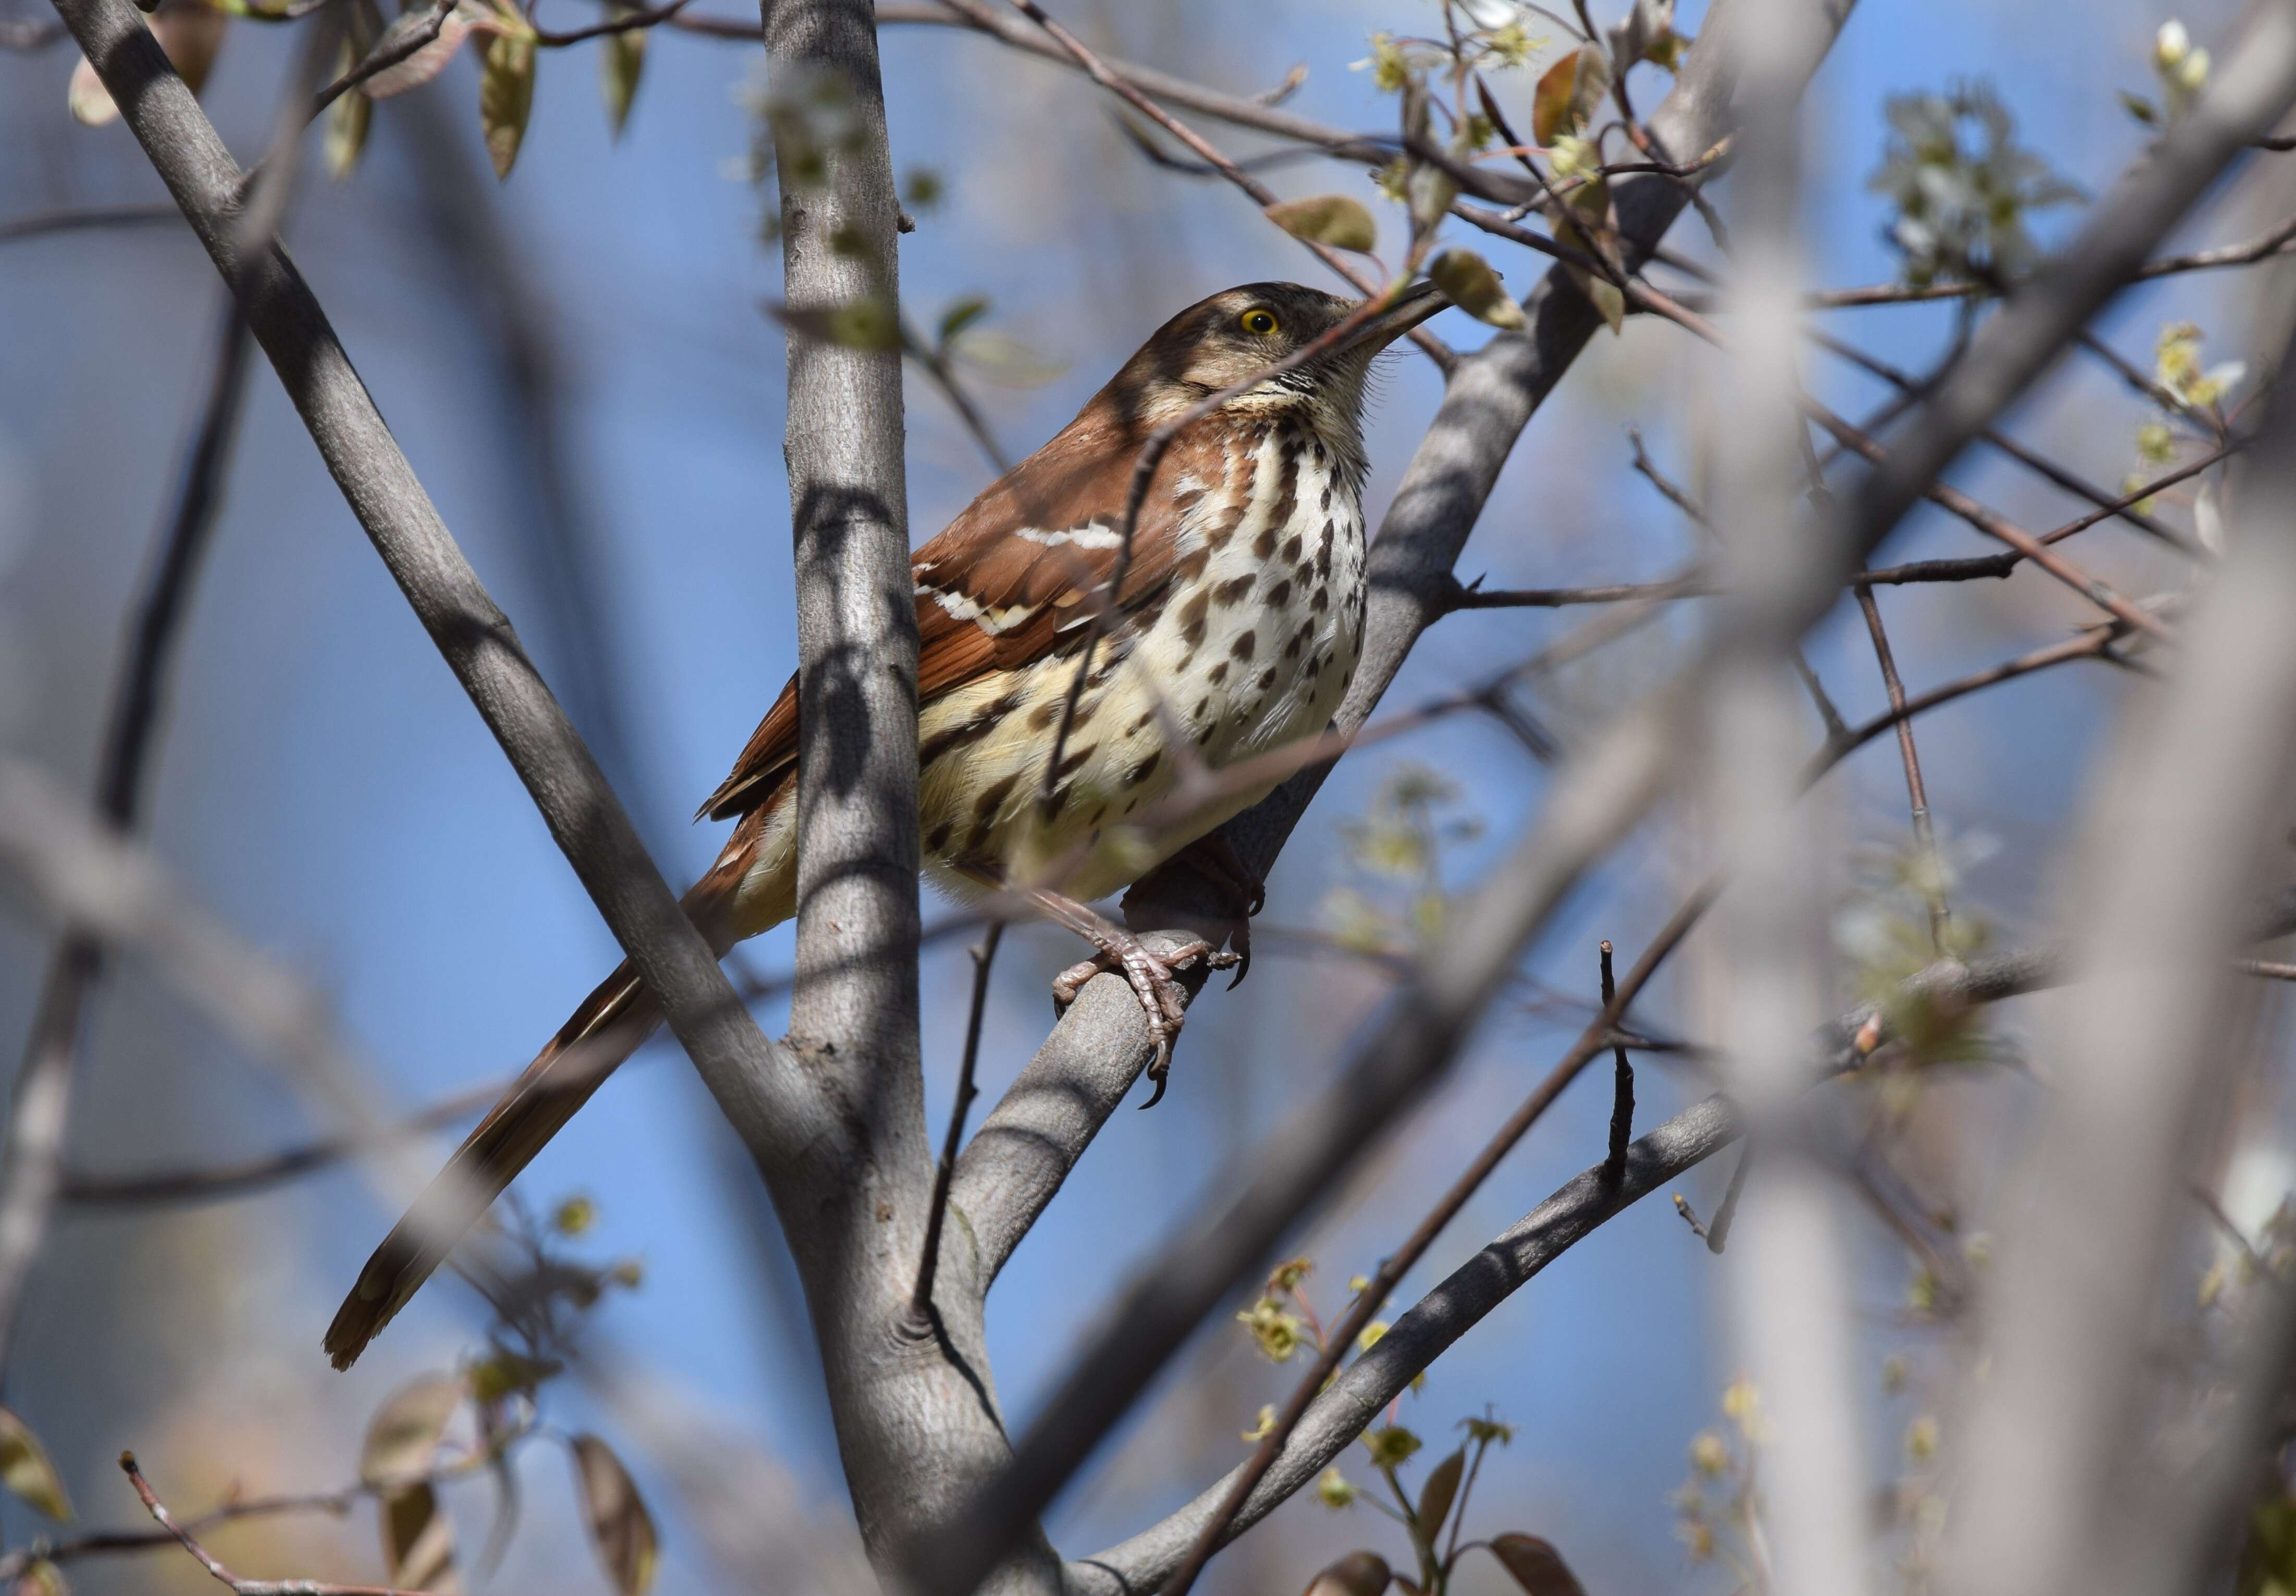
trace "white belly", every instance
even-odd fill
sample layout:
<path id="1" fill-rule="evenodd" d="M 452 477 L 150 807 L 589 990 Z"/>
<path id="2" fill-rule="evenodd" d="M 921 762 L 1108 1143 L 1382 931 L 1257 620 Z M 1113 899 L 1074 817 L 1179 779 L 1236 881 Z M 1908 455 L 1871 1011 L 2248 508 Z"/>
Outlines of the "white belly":
<path id="1" fill-rule="evenodd" d="M 1210 504 L 1182 544 L 1206 552 L 1202 570 L 1141 630 L 1097 650 L 1099 659 L 1065 744 L 1055 810 L 1048 823 L 1039 808 L 1051 731 L 1078 668 L 1074 655 L 972 683 L 927 707 L 922 733 L 961 723 L 991 703 L 1009 705 L 996 729 L 960 759 L 937 762 L 923 772 L 927 859 L 953 887 L 947 870 L 971 857 L 995 861 L 1014 874 L 1088 901 L 1127 885 L 1172 853 L 1265 796 L 1281 776 L 1159 823 L 1152 834 L 1124 822 L 1171 794 L 1182 765 L 1168 734 L 1177 729 L 1212 771 L 1323 731 L 1342 699 L 1360 653 L 1365 593 L 1364 525 L 1354 476 L 1324 446 L 1272 432 L 1259 446 L 1247 494 Z"/>

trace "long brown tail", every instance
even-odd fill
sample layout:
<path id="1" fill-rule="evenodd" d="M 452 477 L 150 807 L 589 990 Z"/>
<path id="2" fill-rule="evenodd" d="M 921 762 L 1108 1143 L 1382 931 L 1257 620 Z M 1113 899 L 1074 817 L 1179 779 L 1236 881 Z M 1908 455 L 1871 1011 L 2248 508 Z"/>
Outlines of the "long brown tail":
<path id="1" fill-rule="evenodd" d="M 327 1330 L 324 1345 L 336 1370 L 347 1369 L 439 1265 L 502 1192 L 618 1067 L 641 1046 L 660 1021 L 660 1009 L 626 961 L 587 997 L 473 1131 L 371 1256 Z M 737 938 L 728 911 L 740 872 L 728 855 L 686 896 L 685 909 L 721 955 Z"/>

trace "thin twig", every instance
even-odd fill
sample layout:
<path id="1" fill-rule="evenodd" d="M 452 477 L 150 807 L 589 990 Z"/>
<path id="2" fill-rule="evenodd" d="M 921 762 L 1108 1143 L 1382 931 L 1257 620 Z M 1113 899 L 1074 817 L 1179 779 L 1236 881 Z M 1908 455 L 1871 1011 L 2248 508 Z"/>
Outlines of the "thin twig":
<path id="1" fill-rule="evenodd" d="M 1001 941 L 1004 921 L 992 921 L 981 943 L 970 951 L 974 974 L 964 1051 L 954 1102 L 933 1187 L 922 1256 L 911 1305 L 911 1317 L 919 1323 L 930 1323 L 933 1314 L 932 1294 L 950 1184 L 970 1107 L 976 1094 L 975 1072 L 992 965 Z"/>
<path id="2" fill-rule="evenodd" d="M 316 120 L 336 99 L 381 73 L 405 62 L 437 41 L 455 8 L 458 0 L 435 0 L 430 12 L 403 38 L 387 47 L 378 49 L 313 94 L 306 121 Z"/>
<path id="3" fill-rule="evenodd" d="M 1677 910 L 1562 1060 L 1502 1125 L 1396 1252 L 1388 1256 L 1331 1333 L 1315 1364 L 1297 1384 L 1252 1455 L 1230 1482 L 1220 1506 L 1206 1522 L 1185 1557 L 1162 1591 L 1162 1596 L 1185 1596 L 1219 1543 L 1226 1527 L 1274 1462 L 1311 1404 L 1406 1272 L 1414 1265 L 1513 1147 L 1603 1046 L 1626 1010 L 1705 910 L 1711 897 L 1702 888 Z"/>
<path id="4" fill-rule="evenodd" d="M 240 1596 L 420 1596 L 385 1586 L 343 1584 L 306 1580 L 264 1581 L 246 1579 L 234 1574 L 201 1543 L 193 1533 L 171 1516 L 142 1475 L 132 1452 L 121 1452 L 119 1461 L 144 1507 L 153 1518 L 217 1580 L 229 1587 Z"/>
<path id="5" fill-rule="evenodd" d="M 1627 1150 L 1632 1140 L 1632 1124 L 1635 1103 L 1634 1075 L 1626 1046 L 1621 1043 L 1614 1045 L 1614 1093 L 1607 1156 L 1603 1167 L 1605 1180 L 1615 1184 L 1623 1179 Z M 1600 991 L 1604 1012 L 1609 1014 L 1616 1002 L 1612 945 L 1606 938 L 1599 944 Z"/>
<path id="6" fill-rule="evenodd" d="M 1868 630 L 1892 714 L 1897 716 L 1896 730 L 1911 812 L 1911 825 L 1923 877 L 1921 887 L 1927 904 L 1933 953 L 1941 958 L 1947 954 L 1950 916 L 1945 897 L 1943 866 L 1936 844 L 1926 792 L 1910 718 L 1904 715 L 1907 700 L 1872 587 L 1860 585 L 1854 591 Z"/>
<path id="7" fill-rule="evenodd" d="M 1000 478 L 1012 469 L 1012 462 L 999 445 L 987 422 L 953 371 L 944 351 L 927 342 L 904 322 L 901 337 L 906 353 L 921 366 L 953 407 Z"/>
<path id="8" fill-rule="evenodd" d="M 2102 625 L 2070 641 L 2050 645 L 1946 683 L 1909 700 L 1901 710 L 1896 708 L 1850 730 L 1847 739 L 1816 756 L 1804 773 L 1805 782 L 1813 782 L 1846 755 L 1912 717 L 1984 688 L 2062 663 L 2092 658 L 2119 659 L 2112 652 L 2120 635 L 2119 628 Z"/>
<path id="9" fill-rule="evenodd" d="M 2115 516 L 2189 557 L 2205 558 L 2207 552 L 2153 518 L 2133 509 L 2137 500 L 2110 495 L 2012 438 L 1996 427 L 1981 430 L 1979 438 L 2067 492 L 2100 508 L 2105 515 Z M 1909 374 L 1842 340 L 1812 330 L 1806 334 L 1814 344 L 1888 383 L 1901 393 L 1919 397 L 1923 386 Z"/>
<path id="10" fill-rule="evenodd" d="M 1732 1224 L 1735 1215 L 1752 1158 L 1753 1148 L 1750 1142 L 1742 1150 L 1712 1220 L 1700 1232 L 1710 1253 L 1718 1256 L 1724 1252 Z"/>
<path id="11" fill-rule="evenodd" d="M 2188 1182 L 2188 1191 L 2226 1237 L 2234 1242 L 2251 1266 L 2261 1275 L 2268 1276 L 2273 1273 L 2264 1257 L 2244 1232 L 2232 1218 L 2217 1196 L 2199 1181 Z"/>
<path id="12" fill-rule="evenodd" d="M 1264 210 L 1278 202 L 1278 196 L 1241 168 L 1178 118 L 1161 107 L 1048 14 L 1036 0 L 1010 0 L 1011 4 L 1050 36 L 1086 74 L 1183 143 L 1258 204 Z M 1379 296 L 1381 284 L 1358 271 L 1341 252 L 1319 241 L 1300 241 L 1328 267 L 1367 299 Z M 1424 329 L 1414 329 L 1411 337 L 1447 375 L 1456 366 L 1456 355 Z M 985 0 L 947 0 L 951 7 L 994 31 L 993 14 Z"/>
<path id="13" fill-rule="evenodd" d="M 1991 556 L 1916 561 L 1855 573 L 1849 580 L 1856 586 L 1956 581 L 2007 577 L 2026 557 L 2013 549 Z M 2116 512 L 2210 469 L 2247 446 L 2248 438 L 2234 438 L 2194 462 L 2154 478 L 2112 503 L 2057 528 L 2041 536 L 2044 545 L 2058 543 L 2112 518 Z"/>
<path id="14" fill-rule="evenodd" d="M 668 0 L 668 4 L 653 9 L 627 12 L 595 24 L 563 32 L 537 29 L 536 42 L 545 47 L 562 47 L 601 37 L 646 29 L 676 19 L 692 0 Z"/>
<path id="15" fill-rule="evenodd" d="M 252 343 L 228 294 L 222 300 L 208 382 L 196 430 L 127 641 L 106 725 L 96 797 L 100 813 L 123 832 L 134 827 L 156 738 L 166 673 L 220 503 L 223 478 L 242 406 Z M 63 1178 L 63 1142 L 69 1117 L 71 1080 L 87 999 L 101 978 L 106 954 L 99 937 L 69 929 L 50 962 L 35 1022 L 18 1075 L 0 1174 L 0 1371 L 4 1369 L 27 1278 L 41 1247 Z"/>
<path id="16" fill-rule="evenodd" d="M 183 214 L 173 204 L 158 204 L 58 209 L 23 216 L 0 223 L 0 244 L 75 231 L 179 224 Z"/>

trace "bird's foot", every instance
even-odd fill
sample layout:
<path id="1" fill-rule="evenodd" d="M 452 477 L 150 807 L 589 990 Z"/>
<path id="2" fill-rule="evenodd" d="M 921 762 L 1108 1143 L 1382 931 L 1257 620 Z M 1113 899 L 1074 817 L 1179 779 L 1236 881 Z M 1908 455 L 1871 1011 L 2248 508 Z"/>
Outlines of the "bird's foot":
<path id="1" fill-rule="evenodd" d="M 1053 982 L 1056 1012 L 1064 1012 L 1086 983 L 1103 972 L 1122 973 L 1142 1006 L 1155 1052 L 1146 1072 L 1155 1089 L 1145 1107 L 1152 1107 L 1165 1093 L 1173 1045 L 1185 1020 L 1185 1000 L 1175 974 L 1202 958 L 1212 970 L 1226 969 L 1241 962 L 1238 954 L 1219 951 L 1200 937 L 1160 954 L 1128 932 L 1111 925 L 1086 932 L 1096 946 L 1095 955 L 1065 970 Z"/>
<path id="2" fill-rule="evenodd" d="M 1240 985 L 1248 973 L 1251 961 L 1250 921 L 1263 909 L 1266 898 L 1265 878 L 1243 858 L 1222 831 L 1215 831 L 1191 842 L 1175 856 L 1193 868 L 1203 880 L 1226 899 L 1225 907 L 1230 918 L 1227 941 L 1234 954 L 1234 974 L 1229 984 L 1229 991 Z"/>

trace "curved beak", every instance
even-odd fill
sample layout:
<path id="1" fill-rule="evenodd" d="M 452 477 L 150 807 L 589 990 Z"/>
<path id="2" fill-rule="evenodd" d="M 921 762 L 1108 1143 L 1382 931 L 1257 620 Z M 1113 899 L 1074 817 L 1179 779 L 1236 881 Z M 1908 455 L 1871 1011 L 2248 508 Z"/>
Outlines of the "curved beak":
<path id="1" fill-rule="evenodd" d="M 1336 353 L 1375 352 L 1424 323 L 1450 304 L 1432 282 L 1423 280 L 1407 287 L 1388 308 L 1367 320 Z"/>

